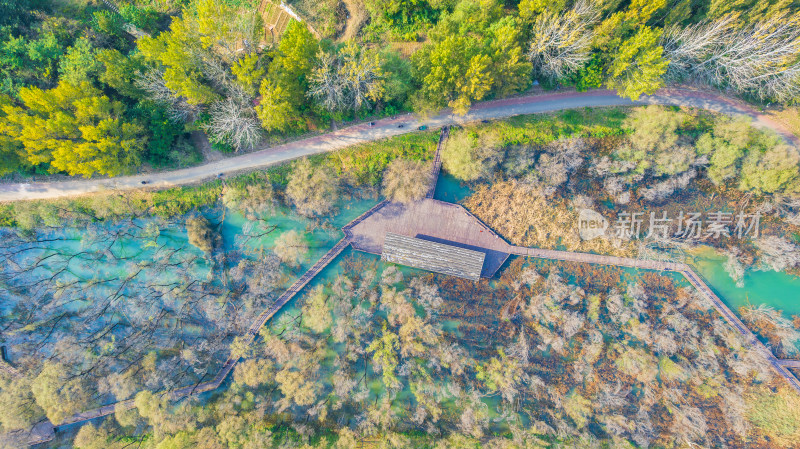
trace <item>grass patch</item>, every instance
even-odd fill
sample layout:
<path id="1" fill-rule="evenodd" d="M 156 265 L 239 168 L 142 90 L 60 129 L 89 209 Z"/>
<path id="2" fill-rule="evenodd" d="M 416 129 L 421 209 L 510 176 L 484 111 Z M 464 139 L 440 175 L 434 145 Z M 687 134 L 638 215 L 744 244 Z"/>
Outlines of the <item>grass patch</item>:
<path id="1" fill-rule="evenodd" d="M 630 108 L 583 108 L 567 110 L 548 114 L 537 114 L 513 117 L 503 121 L 477 126 L 475 130 L 479 132 L 490 129 L 497 133 L 504 144 L 515 145 L 545 144 L 563 137 L 568 137 L 579 135 L 586 137 L 604 137 L 626 134 L 622 127 L 622 123 L 627 116 Z"/>
<path id="2" fill-rule="evenodd" d="M 787 388 L 776 393 L 766 390 L 759 391 L 751 396 L 748 401 L 750 406 L 747 412 L 747 416 L 751 423 L 761 431 L 764 435 L 776 440 L 790 443 L 800 441 L 800 396 Z"/>

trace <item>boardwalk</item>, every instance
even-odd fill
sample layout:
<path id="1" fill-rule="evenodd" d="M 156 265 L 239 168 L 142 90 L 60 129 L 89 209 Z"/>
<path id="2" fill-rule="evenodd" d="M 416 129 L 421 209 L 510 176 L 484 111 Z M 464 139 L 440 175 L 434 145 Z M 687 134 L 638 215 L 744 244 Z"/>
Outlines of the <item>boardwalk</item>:
<path id="1" fill-rule="evenodd" d="M 746 345 L 763 355 L 773 368 L 796 390 L 800 393 L 800 382 L 788 368 L 800 368 L 800 360 L 780 360 L 754 335 L 708 286 L 704 280 L 686 264 L 663 261 L 648 260 L 515 246 L 508 243 L 471 213 L 461 206 L 432 199 L 441 164 L 440 154 L 442 146 L 450 131 L 445 127 L 442 131 L 433 164 L 431 186 L 425 199 L 406 205 L 383 200 L 342 228 L 344 237 L 281 295 L 272 305 L 255 319 L 244 336 L 246 344 L 251 344 L 265 324 L 350 244 L 355 249 L 374 254 L 381 254 L 386 233 L 391 232 L 483 251 L 486 255 L 482 276 L 491 277 L 510 254 L 552 260 L 608 265 L 679 273 L 706 298 L 717 311 L 744 339 Z M 212 380 L 188 386 L 165 393 L 173 400 L 213 390 L 220 387 L 239 361 L 229 357 Z M 135 401 L 130 399 L 75 414 L 58 425 L 73 424 L 109 415 L 120 409 L 132 409 Z M 17 438 L 30 444 L 40 444 L 54 439 L 55 426 L 48 421 L 42 421 L 27 432 L 19 431 L 5 437 Z"/>
<path id="2" fill-rule="evenodd" d="M 441 155 L 442 148 L 444 144 L 449 136 L 450 129 L 449 125 L 442 128 L 433 162 L 429 184 L 429 188 L 425 198 L 432 199 L 434 196 L 435 192 L 441 167 L 442 164 Z"/>
<path id="3" fill-rule="evenodd" d="M 783 360 L 779 359 L 778 362 L 781 365 L 787 368 L 796 368 L 800 369 L 800 360 Z"/>
<path id="4" fill-rule="evenodd" d="M 353 247 L 358 250 L 374 254 L 382 254 L 384 239 L 387 233 L 393 233 L 460 247 L 485 253 L 485 263 L 481 277 L 491 277 L 508 257 L 510 245 L 460 205 L 427 198 L 410 204 L 389 202 L 380 207 L 348 229 Z"/>
<path id="5" fill-rule="evenodd" d="M 540 249 L 514 246 L 510 248 L 510 253 L 525 256 L 546 259 L 637 268 L 642 269 L 675 272 L 681 274 L 693 287 L 705 297 L 716 310 L 742 337 L 748 347 L 762 354 L 770 364 L 794 389 L 800 393 L 800 382 L 794 374 L 789 371 L 787 367 L 800 367 L 800 363 L 795 364 L 794 361 L 783 361 L 776 358 L 770 349 L 759 340 L 736 315 L 713 291 L 701 277 L 688 264 L 659 261 L 635 259 L 592 254 Z"/>

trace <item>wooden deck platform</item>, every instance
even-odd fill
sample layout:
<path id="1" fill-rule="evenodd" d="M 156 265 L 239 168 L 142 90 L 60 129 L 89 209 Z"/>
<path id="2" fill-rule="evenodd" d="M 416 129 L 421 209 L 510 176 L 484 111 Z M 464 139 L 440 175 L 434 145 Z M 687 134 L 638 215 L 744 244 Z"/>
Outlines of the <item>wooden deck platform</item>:
<path id="1" fill-rule="evenodd" d="M 387 233 L 399 234 L 481 252 L 486 254 L 481 277 L 492 277 L 507 258 L 511 248 L 509 244 L 461 206 L 427 198 L 407 205 L 399 203 L 388 203 L 349 229 L 352 247 L 358 250 L 380 255 L 383 251 L 384 240 Z"/>

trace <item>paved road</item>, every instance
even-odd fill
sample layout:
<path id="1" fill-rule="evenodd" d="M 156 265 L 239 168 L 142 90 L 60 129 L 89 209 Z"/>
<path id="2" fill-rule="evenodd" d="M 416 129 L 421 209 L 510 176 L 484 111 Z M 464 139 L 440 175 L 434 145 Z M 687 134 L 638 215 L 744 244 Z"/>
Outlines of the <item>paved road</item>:
<path id="1" fill-rule="evenodd" d="M 682 89 L 664 89 L 651 96 L 647 96 L 636 102 L 619 97 L 611 91 L 599 90 L 581 93 L 546 94 L 479 103 L 465 116 L 458 116 L 446 111 L 428 118 L 420 118 L 410 114 L 391 119 L 378 120 L 373 128 L 366 124 L 356 125 L 333 132 L 194 167 L 172 171 L 114 178 L 34 183 L 13 183 L 0 184 L 0 202 L 35 199 L 56 198 L 110 190 L 124 190 L 141 188 L 143 180 L 148 182 L 148 186 L 162 188 L 196 183 L 212 178 L 220 173 L 228 174 L 265 167 L 301 157 L 337 150 L 353 145 L 382 139 L 415 131 L 421 125 L 434 127 L 521 115 L 577 108 L 654 104 L 676 105 L 696 107 L 731 115 L 747 115 L 754 119 L 754 126 L 772 129 L 794 144 L 798 143 L 796 138 L 779 124 L 758 113 L 745 104 L 722 96 L 701 91 Z"/>

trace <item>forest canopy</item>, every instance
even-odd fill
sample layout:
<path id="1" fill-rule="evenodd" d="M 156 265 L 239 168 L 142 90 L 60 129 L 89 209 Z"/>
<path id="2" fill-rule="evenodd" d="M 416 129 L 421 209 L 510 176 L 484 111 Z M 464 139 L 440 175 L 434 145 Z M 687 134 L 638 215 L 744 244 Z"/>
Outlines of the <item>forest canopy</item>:
<path id="1" fill-rule="evenodd" d="M 196 164 L 202 151 L 243 152 L 289 136 L 330 127 L 338 122 L 405 111 L 431 112 L 447 106 L 464 115 L 475 102 L 517 94 L 537 84 L 547 89 L 565 86 L 583 90 L 605 86 L 632 100 L 670 84 L 687 83 L 722 90 L 753 102 L 794 104 L 800 92 L 800 17 L 792 3 L 774 0 L 746 0 L 735 2 L 565 0 L 556 2 L 482 0 L 415 1 L 367 0 L 342 27 L 326 25 L 337 21 L 337 9 L 324 2 L 294 1 L 290 6 L 301 22 L 270 1 L 211 0 L 121 1 L 115 11 L 96 1 L 56 3 L 28 0 L 4 3 L 0 29 L 0 173 L 62 173 L 85 176 L 112 176 L 144 169 Z M 63 125 L 42 125 L 57 118 Z"/>

